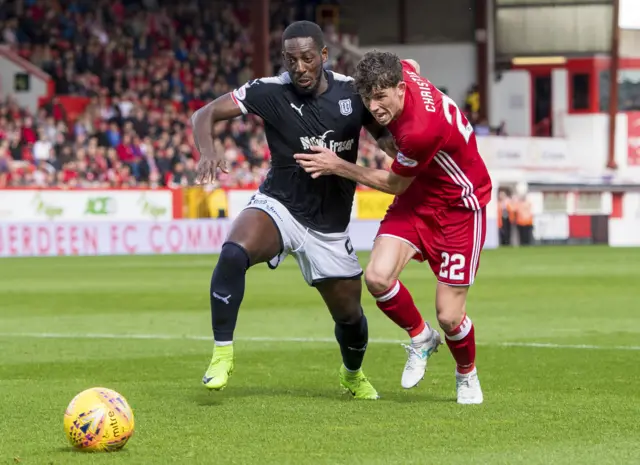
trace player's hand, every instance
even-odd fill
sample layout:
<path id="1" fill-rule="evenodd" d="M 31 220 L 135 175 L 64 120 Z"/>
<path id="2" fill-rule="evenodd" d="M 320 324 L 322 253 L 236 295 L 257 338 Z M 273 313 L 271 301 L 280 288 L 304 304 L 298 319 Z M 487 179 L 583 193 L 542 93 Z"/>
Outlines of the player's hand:
<path id="1" fill-rule="evenodd" d="M 212 184 L 217 178 L 219 170 L 224 173 L 228 173 L 227 163 L 223 153 L 223 155 L 218 155 L 214 153 L 202 154 L 197 166 L 195 184 Z"/>
<path id="2" fill-rule="evenodd" d="M 335 171 L 342 160 L 332 151 L 327 148 L 317 146 L 313 146 L 309 148 L 317 153 L 313 154 L 296 153 L 294 157 L 300 166 L 315 179 L 321 176 L 335 174 Z"/>

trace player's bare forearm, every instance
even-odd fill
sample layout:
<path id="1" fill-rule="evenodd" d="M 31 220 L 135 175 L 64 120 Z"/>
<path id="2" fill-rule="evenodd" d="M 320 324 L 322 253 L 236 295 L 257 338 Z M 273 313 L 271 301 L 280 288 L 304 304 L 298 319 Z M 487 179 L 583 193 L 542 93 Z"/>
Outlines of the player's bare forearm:
<path id="1" fill-rule="evenodd" d="M 194 142 L 200 155 L 200 159 L 196 171 L 196 178 L 195 182 L 198 184 L 207 184 L 215 181 L 219 170 L 226 173 L 228 172 L 224 153 L 216 153 L 214 141 L 214 126 L 217 122 L 234 118 L 241 115 L 242 111 L 233 99 L 230 93 L 216 99 L 194 113 L 191 118 Z"/>
<path id="2" fill-rule="evenodd" d="M 399 195 L 405 192 L 413 180 L 413 177 L 402 177 L 392 172 L 388 172 L 384 170 L 366 168 L 347 161 L 338 157 L 336 153 L 325 147 L 313 146 L 309 148 L 316 153 L 311 154 L 307 153 L 298 153 L 294 154 L 294 158 L 301 167 L 315 179 L 321 176 L 330 175 L 335 175 L 346 178 L 380 191 L 394 195 Z"/>
<path id="3" fill-rule="evenodd" d="M 191 121 L 193 129 L 193 134 L 194 142 L 198 151 L 201 155 L 213 152 L 213 126 L 215 122 L 213 119 L 214 102 L 210 102 L 210 103 L 196 111 L 191 117 Z"/>
<path id="4" fill-rule="evenodd" d="M 373 121 L 365 126 L 366 130 L 373 136 L 381 150 L 385 152 L 389 156 L 392 158 L 395 158 L 397 151 L 393 137 L 386 127 L 382 126 L 375 121 Z"/>
<path id="5" fill-rule="evenodd" d="M 397 148 L 395 144 L 394 140 L 391 134 L 387 134 L 377 139 L 378 145 L 382 151 L 390 157 L 395 159 L 397 152 Z"/>
<path id="6" fill-rule="evenodd" d="M 193 130 L 194 141 L 198 150 L 202 154 L 213 152 L 213 133 L 214 127 L 217 122 L 232 119 L 241 115 L 242 111 L 234 101 L 230 93 L 228 93 L 214 100 L 198 110 L 192 115 L 191 119 Z"/>
<path id="7" fill-rule="evenodd" d="M 351 163 L 342 160 L 336 168 L 334 174 L 346 178 L 364 185 L 371 188 L 393 195 L 399 195 L 405 192 L 413 180 L 413 178 L 407 178 L 398 176 L 393 173 L 384 170 L 368 168 Z"/>

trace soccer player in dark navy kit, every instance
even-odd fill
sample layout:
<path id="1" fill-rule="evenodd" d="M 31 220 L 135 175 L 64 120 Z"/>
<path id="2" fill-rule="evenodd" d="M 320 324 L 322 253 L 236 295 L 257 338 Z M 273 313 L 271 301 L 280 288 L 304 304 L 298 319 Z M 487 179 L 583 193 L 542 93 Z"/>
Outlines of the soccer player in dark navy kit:
<path id="1" fill-rule="evenodd" d="M 235 220 L 223 247 L 211 280 L 210 295 L 213 331 L 215 344 L 211 363 L 203 378 L 203 384 L 210 389 L 219 390 L 225 387 L 234 367 L 233 335 L 245 287 L 245 273 L 250 266 L 266 262 L 273 270 L 289 254 L 294 256 L 307 283 L 317 288 L 335 321 L 335 335 L 341 349 L 343 364 L 339 373 L 341 385 L 357 399 L 377 399 L 379 395 L 363 373 L 361 367 L 368 341 L 368 326 L 361 305 L 361 268 L 350 241 L 348 229 L 356 184 L 337 175 L 313 179 L 296 163 L 293 154 L 308 151 L 313 145 L 326 147 L 353 164 L 357 159 L 360 130 L 363 126 L 376 138 L 381 146 L 391 152 L 389 133 L 376 123 L 353 88 L 351 78 L 322 68 L 328 57 L 321 28 L 313 22 L 300 21 L 290 25 L 283 33 L 283 58 L 286 72 L 279 76 L 256 79 L 210 103 L 192 116 L 195 142 L 201 156 L 198 168 L 198 183 L 214 181 L 217 169 L 226 170 L 223 154 L 214 152 L 212 128 L 215 123 L 250 113 L 262 117 L 272 158 L 270 170 L 264 182 L 248 204 Z"/>

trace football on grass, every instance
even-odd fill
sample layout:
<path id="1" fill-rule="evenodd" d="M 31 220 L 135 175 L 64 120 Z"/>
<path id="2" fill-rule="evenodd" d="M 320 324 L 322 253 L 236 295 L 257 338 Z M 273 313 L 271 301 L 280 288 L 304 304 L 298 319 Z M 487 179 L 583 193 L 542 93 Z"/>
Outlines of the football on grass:
<path id="1" fill-rule="evenodd" d="M 133 411 L 124 397 L 119 393 L 107 388 L 95 387 L 81 392 L 74 397 L 66 409 L 64 416 L 64 429 L 67 437 L 73 447 L 87 451 L 103 451 L 107 452 L 116 451 L 124 447 L 134 432 L 134 422 Z"/>

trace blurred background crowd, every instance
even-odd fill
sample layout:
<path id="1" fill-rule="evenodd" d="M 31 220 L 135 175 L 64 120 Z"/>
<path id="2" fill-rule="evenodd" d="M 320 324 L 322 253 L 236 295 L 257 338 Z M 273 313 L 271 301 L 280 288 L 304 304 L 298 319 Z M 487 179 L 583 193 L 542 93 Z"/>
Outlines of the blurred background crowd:
<path id="1" fill-rule="evenodd" d="M 189 118 L 195 110 L 252 78 L 252 52 L 248 11 L 241 2 L 174 2 L 159 0 L 16 0 L 0 2 L 0 42 L 49 74 L 54 79 L 56 96 L 75 95 L 89 98 L 89 103 L 81 114 L 72 119 L 55 97 L 33 114 L 8 97 L 0 102 L 0 187 L 39 186 L 43 187 L 66 186 L 70 187 L 185 186 L 193 183 L 198 156 L 193 143 Z M 218 124 L 215 129 L 217 149 L 224 152 L 233 169 L 219 181 L 222 187 L 254 188 L 260 183 L 269 167 L 270 154 L 259 117 L 249 116 Z M 303 19 L 315 20 L 315 2 L 290 1 L 271 1 L 270 55 L 274 75 L 280 71 L 281 30 L 292 21 Z M 478 100 L 477 89 L 471 88 L 463 105 L 479 136 L 499 132 L 476 118 Z M 363 134 L 360 147 L 360 163 L 371 166 L 385 167 L 385 157 L 367 135 Z M 327 68 L 346 74 L 351 73 L 355 62 L 347 53 L 332 53 Z"/>

